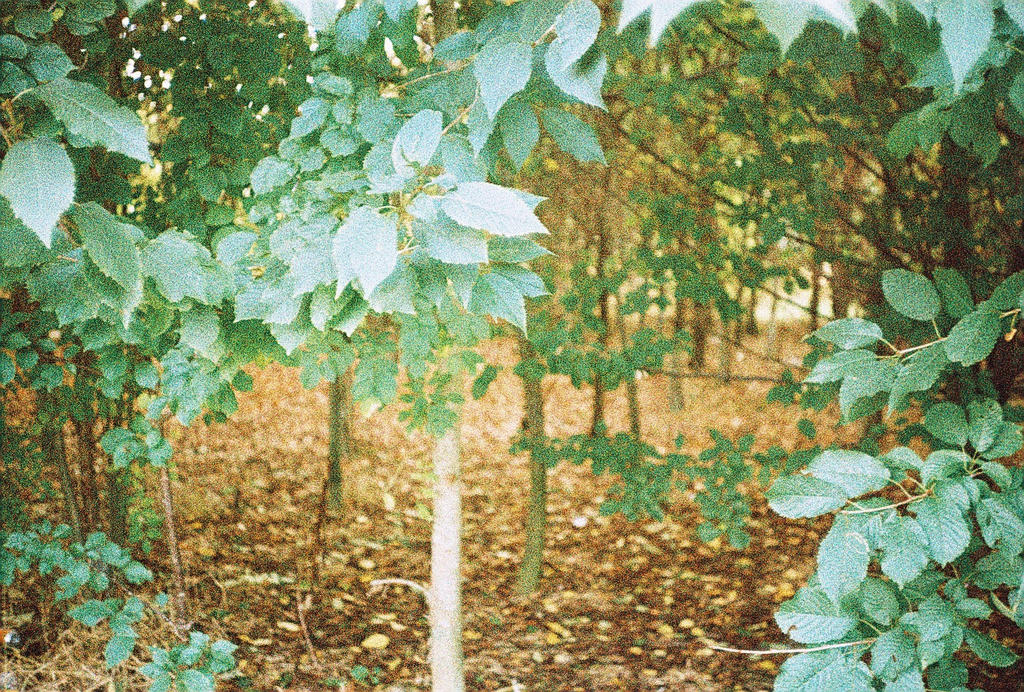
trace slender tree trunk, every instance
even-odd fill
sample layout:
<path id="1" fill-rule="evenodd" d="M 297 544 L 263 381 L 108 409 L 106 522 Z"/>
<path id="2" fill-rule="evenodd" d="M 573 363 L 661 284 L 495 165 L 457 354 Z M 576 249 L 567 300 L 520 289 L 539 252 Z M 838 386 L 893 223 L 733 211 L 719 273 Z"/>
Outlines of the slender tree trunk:
<path id="1" fill-rule="evenodd" d="M 610 292 L 604 282 L 606 275 L 606 266 L 611 254 L 611 249 L 606 226 L 606 211 L 603 207 L 607 203 L 608 191 L 611 185 L 611 170 L 609 167 L 605 172 L 604 189 L 600 202 L 595 208 L 596 219 L 594 224 L 597 232 L 598 251 L 596 263 L 596 275 L 601 284 L 599 300 L 599 314 L 602 330 L 600 341 L 602 353 L 607 353 L 611 330 L 609 304 Z M 593 412 L 590 431 L 591 436 L 596 436 L 599 430 L 604 424 L 604 399 L 605 387 L 602 376 L 598 372 L 595 376 L 594 387 Z"/>
<path id="2" fill-rule="evenodd" d="M 625 380 L 630 427 L 631 434 L 639 440 L 641 436 L 641 415 L 639 401 L 638 382 L 634 371 Z M 620 310 L 621 305 L 616 305 L 616 322 L 622 346 L 625 347 L 628 337 L 626 333 L 625 319 Z"/>
<path id="3" fill-rule="evenodd" d="M 818 329 L 820 321 L 819 317 L 820 315 L 821 289 L 822 277 L 821 264 L 814 260 L 811 275 L 811 287 L 810 304 L 809 308 L 810 312 L 810 327 L 812 331 Z"/>
<path id="4" fill-rule="evenodd" d="M 695 307 L 694 314 L 691 322 L 692 344 L 692 353 L 690 362 L 692 369 L 699 372 L 704 370 L 707 365 L 707 348 L 710 332 L 713 325 L 714 312 L 711 305 L 699 303 Z"/>
<path id="5" fill-rule="evenodd" d="M 434 501 L 431 543 L 430 634 L 429 652 L 433 689 L 438 692 L 464 692 L 465 688 L 462 631 L 461 551 L 462 511 L 460 413 L 454 424 L 437 442 L 433 458 L 434 484 Z M 431 0 L 435 24 L 435 40 L 439 42 L 455 33 L 458 27 L 454 0 Z M 461 394 L 465 375 L 460 367 L 454 368 L 449 386 Z"/>
<path id="6" fill-rule="evenodd" d="M 522 376 L 524 395 L 524 437 L 528 438 L 530 449 L 529 454 L 530 482 L 525 529 L 526 540 L 523 561 L 518 572 L 516 590 L 521 594 L 527 594 L 537 590 L 541 576 L 546 525 L 547 481 L 547 466 L 543 455 L 538 448 L 545 441 L 545 425 L 541 379 L 528 369 Z M 534 360 L 536 354 L 528 339 L 520 335 L 519 341 L 520 361 Z"/>
<path id="7" fill-rule="evenodd" d="M 189 629 L 189 611 L 180 550 L 177 535 L 171 481 L 167 465 L 160 467 L 160 494 L 164 517 L 164 532 L 172 567 L 173 579 L 175 591 L 174 598 L 174 621 L 180 635 Z"/>
<path id="8" fill-rule="evenodd" d="M 457 14 L 453 0 L 431 0 L 431 7 L 434 21 L 435 37 L 437 43 L 452 35 L 458 31 Z"/>
<path id="9" fill-rule="evenodd" d="M 336 509 L 341 506 L 343 477 L 342 470 L 342 459 L 350 456 L 352 452 L 350 421 L 352 368 L 338 375 L 330 385 L 329 440 L 327 484 L 329 503 Z"/>
<path id="10" fill-rule="evenodd" d="M 461 538 L 462 516 L 460 440 L 459 421 L 437 441 L 433 457 L 434 485 L 434 499 L 431 554 L 430 658 L 433 690 L 449 692 L 462 692 L 465 688 L 463 665 L 461 575 Z M 457 391 L 461 391 L 464 375 L 460 372 L 454 374 L 451 386 Z"/>
<path id="11" fill-rule="evenodd" d="M 771 299 L 771 304 L 768 324 L 766 330 L 766 349 L 769 356 L 774 356 L 776 352 L 778 324 L 778 308 L 779 300 L 777 296 L 773 295 Z"/>
<path id="12" fill-rule="evenodd" d="M 128 539 L 129 469 L 119 470 L 111 469 L 106 472 L 108 515 L 108 535 L 114 543 L 126 547 Z"/>
<path id="13" fill-rule="evenodd" d="M 848 316 L 852 298 L 852 278 L 845 262 L 833 261 L 831 267 L 831 275 L 829 281 L 829 285 L 831 296 L 833 319 L 842 319 Z"/>
<path id="14" fill-rule="evenodd" d="M 50 392 L 42 391 L 39 396 L 38 415 L 42 424 L 41 433 L 41 446 L 45 460 L 53 464 L 58 472 L 70 523 L 75 532 L 75 539 L 80 542 L 84 542 L 84 533 L 76 488 L 69 465 L 63 430 L 63 422 L 57 408 L 54 396 Z"/>
<path id="15" fill-rule="evenodd" d="M 314 524 L 311 551 L 313 582 L 319 584 L 321 576 L 320 570 L 326 551 L 324 533 L 329 507 L 339 510 L 343 499 L 343 482 L 342 459 L 351 457 L 353 450 L 350 415 L 352 408 L 351 396 L 353 368 L 349 368 L 346 372 L 338 375 L 330 384 L 329 415 L 329 442 L 327 464 L 327 472 L 317 506 L 316 520 Z"/>
<path id="16" fill-rule="evenodd" d="M 739 326 L 740 320 L 735 323 L 731 323 L 723 319 L 720 322 L 719 367 L 719 372 L 722 374 L 724 383 L 730 381 L 733 361 L 734 359 L 734 334 L 731 332 L 740 332 Z"/>
<path id="17" fill-rule="evenodd" d="M 752 336 L 757 336 L 760 332 L 757 316 L 758 293 L 756 288 L 750 288 L 748 302 L 746 308 L 746 317 L 745 334 Z"/>
<path id="18" fill-rule="evenodd" d="M 98 492 L 95 465 L 95 456 L 96 446 L 93 417 L 89 417 L 84 420 L 73 419 L 73 425 L 76 434 L 79 457 L 79 470 L 81 482 L 82 519 L 84 532 L 89 533 L 97 527 Z"/>
<path id="19" fill-rule="evenodd" d="M 669 384 L 669 400 L 670 410 L 679 411 L 685 407 L 685 398 L 681 379 L 673 377 Z M 677 296 L 675 303 L 675 313 L 673 317 L 671 337 L 678 342 L 685 328 L 685 316 L 683 300 Z M 684 369 L 683 365 L 685 356 L 682 347 L 678 346 L 672 355 L 673 368 L 681 373 Z"/>

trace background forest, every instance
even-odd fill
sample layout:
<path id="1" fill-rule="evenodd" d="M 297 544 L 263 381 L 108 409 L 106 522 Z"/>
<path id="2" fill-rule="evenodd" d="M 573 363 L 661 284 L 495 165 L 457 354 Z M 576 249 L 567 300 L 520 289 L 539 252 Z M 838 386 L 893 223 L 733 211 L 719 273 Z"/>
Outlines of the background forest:
<path id="1" fill-rule="evenodd" d="M 23 643 L 0 651 L 0 688 L 38 690 L 609 689 L 834 691 L 1019 690 L 1024 672 L 1024 485 L 1019 317 L 1024 305 L 1024 35 L 1022 0 L 663 0 L 465 0 L 266 3 L 262 0 L 7 0 L 0 4 L 0 619 Z"/>

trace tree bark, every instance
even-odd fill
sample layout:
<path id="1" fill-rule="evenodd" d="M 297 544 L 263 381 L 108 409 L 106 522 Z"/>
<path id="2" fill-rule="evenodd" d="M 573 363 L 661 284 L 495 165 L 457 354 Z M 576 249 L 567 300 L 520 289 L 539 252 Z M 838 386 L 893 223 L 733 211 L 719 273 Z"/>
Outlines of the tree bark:
<path id="1" fill-rule="evenodd" d="M 604 282 L 606 275 L 606 266 L 611 254 L 611 249 L 606 226 L 606 211 L 603 206 L 607 203 L 608 191 L 611 185 L 611 168 L 605 172 L 604 189 L 601 200 L 595 208 L 595 225 L 597 236 L 598 249 L 596 264 L 597 279 L 601 282 L 598 308 L 602 331 L 599 338 L 602 354 L 607 354 L 611 328 L 609 306 L 610 292 Z M 595 373 L 592 417 L 590 429 L 591 436 L 596 436 L 604 424 L 604 400 L 605 386 L 600 373 Z"/>
<path id="2" fill-rule="evenodd" d="M 175 592 L 174 597 L 174 622 L 180 636 L 189 629 L 189 611 L 179 544 L 177 536 L 171 482 L 167 465 L 160 467 L 160 494 L 164 517 L 164 527 L 165 537 L 171 562 Z"/>
<path id="3" fill-rule="evenodd" d="M 820 322 L 821 287 L 822 279 L 821 265 L 816 261 L 814 261 L 811 274 L 811 290 L 809 312 L 810 310 L 810 328 L 813 332 L 818 329 Z"/>
<path id="4" fill-rule="evenodd" d="M 625 385 L 627 397 L 627 402 L 631 434 L 639 441 L 641 434 L 641 415 L 639 401 L 638 383 L 634 372 L 628 375 L 625 380 Z M 624 317 L 619 309 L 622 305 L 616 305 L 616 323 L 623 349 L 627 343 L 627 337 Z"/>
<path id="5" fill-rule="evenodd" d="M 38 415 L 43 425 L 41 445 L 45 460 L 54 464 L 58 471 L 67 510 L 71 525 L 75 532 L 75 537 L 78 542 L 84 542 L 84 533 L 75 484 L 69 466 L 63 428 L 63 422 L 56 407 L 53 395 L 49 392 L 42 391 L 39 397 Z"/>
<path id="6" fill-rule="evenodd" d="M 692 353 L 690 361 L 691 367 L 698 372 L 704 370 L 707 365 L 707 345 L 713 320 L 714 312 L 711 305 L 699 303 L 695 306 L 694 314 L 691 322 L 692 344 Z"/>
<path id="7" fill-rule="evenodd" d="M 351 456 L 352 448 L 350 421 L 352 368 L 337 376 L 330 384 L 329 438 L 327 485 L 330 505 L 336 509 L 341 505 L 343 477 L 342 470 L 342 459 Z"/>
<path id="8" fill-rule="evenodd" d="M 436 44 L 458 31 L 457 13 L 453 0 L 432 0 L 431 5 L 434 23 L 435 37 Z"/>
<path id="9" fill-rule="evenodd" d="M 79 469 L 81 484 L 81 493 L 83 530 L 87 534 L 96 528 L 97 517 L 98 493 L 95 465 L 95 444 L 94 419 L 90 416 L 84 420 L 73 419 L 73 425 L 76 434 L 79 459 Z"/>
<path id="10" fill-rule="evenodd" d="M 521 594 L 528 594 L 537 590 L 541 576 L 546 527 L 547 467 L 545 459 L 538 448 L 545 441 L 545 425 L 541 379 L 528 370 L 522 377 L 524 396 L 524 427 L 523 434 L 529 444 L 530 486 L 525 527 L 525 547 L 523 559 L 517 577 L 516 591 Z M 536 357 L 533 347 L 523 335 L 519 337 L 520 361 L 528 361 Z"/>
<path id="11" fill-rule="evenodd" d="M 431 551 L 430 658 L 433 690 L 448 692 L 462 692 L 465 688 L 463 665 L 461 577 L 461 534 L 462 516 L 460 440 L 459 421 L 437 441 L 433 457 L 434 499 Z M 451 386 L 461 392 L 463 374 L 454 372 Z"/>
<path id="12" fill-rule="evenodd" d="M 669 400 L 670 410 L 679 411 L 685 407 L 685 400 L 683 388 L 681 382 L 678 378 L 673 378 L 669 385 Z M 685 317 L 684 306 L 681 298 L 677 296 L 675 303 L 675 311 L 672 324 L 672 338 L 678 341 L 685 328 Z M 684 352 L 681 345 L 676 347 L 672 357 L 673 368 L 679 371 L 683 370 Z"/>

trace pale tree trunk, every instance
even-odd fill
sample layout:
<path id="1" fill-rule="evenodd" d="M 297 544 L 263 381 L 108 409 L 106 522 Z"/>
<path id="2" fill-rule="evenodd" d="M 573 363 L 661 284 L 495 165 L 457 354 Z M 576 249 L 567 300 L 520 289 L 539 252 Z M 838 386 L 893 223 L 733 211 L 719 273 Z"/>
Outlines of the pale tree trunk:
<path id="1" fill-rule="evenodd" d="M 176 532 L 174 506 L 169 468 L 165 465 L 160 468 L 160 474 L 159 478 L 161 502 L 164 515 L 164 527 L 165 537 L 171 562 L 174 586 L 174 623 L 179 635 L 184 636 L 189 627 L 189 616 L 188 603 L 179 544 Z"/>
<path id="2" fill-rule="evenodd" d="M 434 500 L 431 544 L 430 657 L 433 689 L 438 692 L 462 692 L 465 688 L 463 664 L 461 584 L 461 555 L 462 501 L 459 421 L 437 441 L 433 457 L 434 487 Z M 464 376 L 460 371 L 453 374 L 451 385 L 456 391 L 461 391 Z"/>
<path id="3" fill-rule="evenodd" d="M 541 378 L 536 376 L 533 369 L 528 369 L 522 376 L 524 395 L 524 436 L 528 439 L 530 446 L 529 456 L 530 482 L 525 529 L 525 546 L 523 560 L 517 576 L 516 591 L 521 594 L 527 594 L 537 590 L 541 576 L 546 524 L 547 478 L 547 467 L 543 456 L 535 447 L 544 443 L 545 427 Z M 532 360 L 537 356 L 526 336 L 519 336 L 520 361 Z"/>
<path id="4" fill-rule="evenodd" d="M 778 313 L 779 298 L 778 297 L 778 288 L 776 286 L 771 299 L 769 318 L 768 324 L 766 328 L 766 351 L 769 356 L 775 356 L 777 351 Z"/>
<path id="5" fill-rule="evenodd" d="M 460 424 L 461 413 L 453 425 L 437 442 L 433 455 L 434 499 L 431 545 L 431 579 L 429 605 L 431 633 L 429 651 L 433 689 L 437 692 L 463 692 L 465 688 L 462 631 L 461 554 L 462 509 Z M 440 42 L 458 31 L 457 17 L 454 0 L 431 0 L 431 7 L 434 17 L 435 41 Z M 463 390 L 464 374 L 460 366 L 453 368 L 451 386 L 457 393 Z M 455 365 L 449 357 L 447 365 Z"/>

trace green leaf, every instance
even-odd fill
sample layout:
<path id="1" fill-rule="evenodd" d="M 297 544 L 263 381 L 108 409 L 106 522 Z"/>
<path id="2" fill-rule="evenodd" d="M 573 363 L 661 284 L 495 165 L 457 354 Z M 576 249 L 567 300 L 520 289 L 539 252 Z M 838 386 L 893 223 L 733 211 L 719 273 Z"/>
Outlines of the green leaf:
<path id="1" fill-rule="evenodd" d="M 968 405 L 969 428 L 967 432 L 967 437 L 974 449 L 980 453 L 984 453 L 993 445 L 1001 430 L 1003 423 L 1003 413 L 1000 404 L 992 399 L 972 400 Z"/>
<path id="2" fill-rule="evenodd" d="M 0 194 L 7 198 L 15 215 L 49 247 L 53 230 L 59 218 L 73 203 L 75 192 L 75 172 L 70 158 L 65 150 L 53 139 L 43 137 L 19 141 L 10 146 L 0 166 Z"/>
<path id="3" fill-rule="evenodd" d="M 490 118 L 494 119 L 508 99 L 526 87 L 531 75 L 533 50 L 529 43 L 518 41 L 509 41 L 505 36 L 499 36 L 485 44 L 478 54 L 473 64 L 473 71 L 479 84 L 481 97 Z"/>
<path id="4" fill-rule="evenodd" d="M 441 201 L 442 209 L 454 220 L 464 226 L 481 229 L 502 236 L 518 236 L 532 234 L 548 234 L 547 230 L 534 214 L 531 208 L 511 189 L 484 182 L 463 182 L 454 190 L 445 195 Z"/>
<path id="5" fill-rule="evenodd" d="M 146 128 L 140 117 L 128 108 L 121 106 L 105 93 L 91 84 L 70 80 L 63 77 L 37 87 L 33 92 L 43 100 L 55 117 L 62 122 L 69 132 L 88 141 L 142 162 L 149 163 L 151 159 L 149 152 Z"/>
<path id="6" fill-rule="evenodd" d="M 532 240 L 523 236 L 511 237 L 496 236 L 489 239 L 488 246 L 488 252 L 491 261 L 498 262 L 514 263 L 527 262 L 552 253 Z"/>
<path id="7" fill-rule="evenodd" d="M 58 45 L 47 42 L 32 47 L 26 66 L 29 72 L 40 82 L 45 82 L 65 77 L 75 67 L 64 51 Z"/>
<path id="8" fill-rule="evenodd" d="M 469 308 L 474 314 L 488 315 L 508 321 L 525 333 L 526 329 L 526 316 L 524 296 L 520 288 L 506 277 L 496 273 L 490 272 L 479 277 L 473 287 Z"/>
<path id="9" fill-rule="evenodd" d="M 370 296 L 376 287 L 394 271 L 397 264 L 397 226 L 394 218 L 381 215 L 377 210 L 369 207 L 357 207 L 349 215 L 339 229 L 333 241 L 333 256 L 339 277 L 336 295 L 340 295 L 351 279 L 358 279 L 364 296 Z"/>
<path id="10" fill-rule="evenodd" d="M 924 276 L 902 269 L 892 269 L 882 273 L 882 288 L 885 298 L 896 311 L 909 318 L 921 321 L 930 321 L 938 315 L 940 308 L 939 294 L 930 280 Z"/>
<path id="11" fill-rule="evenodd" d="M 179 673 L 176 680 L 176 689 L 182 692 L 214 692 L 215 685 L 213 676 L 200 670 L 192 669 L 188 669 Z"/>
<path id="12" fill-rule="evenodd" d="M 409 162 L 417 163 L 424 167 L 428 164 L 436 151 L 441 139 L 442 127 L 442 113 L 431 110 L 424 110 L 417 113 L 404 124 L 396 136 L 392 150 L 392 161 L 397 172 L 409 168 Z"/>
<path id="13" fill-rule="evenodd" d="M 125 579 L 131 584 L 135 585 L 147 582 L 152 580 L 153 576 L 151 571 L 138 561 L 132 561 L 124 568 L 123 573 Z"/>
<path id="14" fill-rule="evenodd" d="M 220 335 L 220 324 L 218 315 L 214 310 L 207 308 L 195 308 L 181 314 L 181 326 L 179 331 L 181 343 L 210 358 L 216 360 L 210 352 Z"/>
<path id="15" fill-rule="evenodd" d="M 826 450 L 813 460 L 807 469 L 811 476 L 843 488 L 848 497 L 855 497 L 884 488 L 890 480 L 890 472 L 883 464 L 873 457 L 863 453 L 851 450 Z"/>
<path id="16" fill-rule="evenodd" d="M 874 621 L 887 626 L 895 621 L 901 610 L 895 587 L 888 580 L 872 577 L 864 580 L 860 587 L 859 594 L 862 612 Z"/>
<path id="17" fill-rule="evenodd" d="M 934 280 L 942 299 L 946 313 L 954 319 L 960 319 L 974 310 L 974 303 L 968 285 L 960 273 L 952 269 L 944 268 L 937 268 L 934 273 Z"/>
<path id="18" fill-rule="evenodd" d="M 141 266 L 145 274 L 153 279 L 159 291 L 171 302 L 178 302 L 188 297 L 208 305 L 217 305 L 233 292 L 234 287 L 232 278 L 224 268 L 212 258 L 208 250 L 192 240 L 189 236 L 177 231 L 165 231 L 141 249 Z"/>
<path id="19" fill-rule="evenodd" d="M 607 163 L 599 141 L 596 134 L 591 126 L 568 111 L 556 108 L 547 108 L 540 114 L 545 128 L 561 149 L 581 162 L 597 162 L 603 164 Z"/>
<path id="20" fill-rule="evenodd" d="M 827 358 L 822 359 L 816 363 L 810 374 L 805 378 L 803 382 L 819 384 L 838 381 L 852 373 L 857 373 L 867 362 L 877 360 L 877 354 L 864 349 L 855 349 L 846 351 L 839 351 Z"/>
<path id="21" fill-rule="evenodd" d="M 833 602 L 838 603 L 841 596 L 856 590 L 866 578 L 869 563 L 870 553 L 868 542 L 847 515 L 838 515 L 835 520 L 831 529 L 819 546 L 817 557 L 817 573 L 821 588 Z"/>
<path id="22" fill-rule="evenodd" d="M 67 612 L 69 616 L 88 627 L 93 627 L 103 620 L 113 615 L 116 611 L 115 606 L 109 601 L 100 601 L 95 599 L 91 599 L 73 609 Z"/>
<path id="23" fill-rule="evenodd" d="M 961 555 L 970 541 L 971 531 L 960 509 L 948 502 L 929 497 L 912 504 L 911 507 L 927 539 L 931 556 L 935 561 L 944 566 Z"/>
<path id="24" fill-rule="evenodd" d="M 104 274 L 130 293 L 137 293 L 141 299 L 142 277 L 140 267 L 140 256 L 135 243 L 143 237 L 141 230 L 121 221 L 94 202 L 89 202 L 74 209 L 69 216 L 79 231 L 82 242 L 91 259 Z"/>
<path id="25" fill-rule="evenodd" d="M 966 415 L 963 408 L 951 402 L 939 402 L 928 409 L 924 418 L 924 426 L 930 434 L 942 441 L 958 447 L 966 444 L 968 440 L 968 425 Z"/>
<path id="26" fill-rule="evenodd" d="M 136 635 L 116 634 L 108 643 L 105 648 L 104 653 L 106 665 L 108 669 L 113 668 L 127 660 L 133 652 L 136 641 Z"/>
<path id="27" fill-rule="evenodd" d="M 795 641 L 806 644 L 817 644 L 834 641 L 842 637 L 856 627 L 859 621 L 856 615 L 843 610 L 831 601 L 824 591 L 808 587 L 800 588 L 793 598 L 781 604 L 775 615 L 775 619 L 781 631 Z"/>
<path id="28" fill-rule="evenodd" d="M 1007 647 L 986 635 L 969 628 L 965 628 L 964 633 L 968 646 L 983 660 L 994 667 L 1005 668 L 1013 665 L 1018 660 L 1018 656 Z"/>
<path id="29" fill-rule="evenodd" d="M 914 641 L 900 626 L 881 634 L 872 646 L 871 651 L 870 669 L 878 677 L 885 680 L 894 680 L 906 670 L 916 663 L 917 658 Z"/>
<path id="30" fill-rule="evenodd" d="M 1024 270 L 1013 274 L 1003 280 L 995 289 L 989 299 L 985 301 L 985 305 L 996 310 L 1002 311 L 1011 310 L 1020 306 L 1021 295 L 1024 290 Z"/>
<path id="31" fill-rule="evenodd" d="M 844 377 L 839 391 L 839 405 L 844 419 L 849 419 L 854 406 L 859 400 L 891 389 L 895 381 L 895 369 L 890 362 L 874 360 L 866 362 L 858 369 L 851 372 Z"/>
<path id="32" fill-rule="evenodd" d="M 836 692 L 840 690 L 844 692 L 874 692 L 875 689 L 871 683 L 871 674 L 866 665 L 855 656 L 842 649 L 832 649 L 800 654 L 790 658 L 783 663 L 775 680 L 773 692 Z"/>
<path id="33" fill-rule="evenodd" d="M 969 457 L 963 452 L 959 450 L 944 449 L 935 451 L 928 456 L 921 468 L 921 476 L 922 482 L 926 487 L 935 481 L 951 477 L 956 474 L 963 475 L 970 462 Z"/>
<path id="34" fill-rule="evenodd" d="M 537 117 L 534 112 L 532 107 L 527 104 L 512 102 L 500 111 L 497 121 L 497 125 L 501 133 L 505 148 L 518 169 L 522 168 L 533 149 L 539 140 L 540 129 Z"/>
<path id="35" fill-rule="evenodd" d="M 879 548 L 884 552 L 880 565 L 883 573 L 897 583 L 901 588 L 921 574 L 930 561 L 927 552 L 927 539 L 919 524 L 910 517 L 902 516 L 895 516 L 883 522 L 878 540 Z"/>
<path id="36" fill-rule="evenodd" d="M 993 33 L 994 25 L 993 6 L 991 0 L 934 0 L 934 15 L 940 26 L 940 36 L 942 45 L 951 66 L 956 90 L 961 88 L 968 73 L 986 50 Z"/>
<path id="37" fill-rule="evenodd" d="M 290 181 L 297 171 L 296 166 L 277 157 L 271 156 L 263 159 L 258 163 L 251 173 L 250 180 L 254 193 L 258 195 L 266 194 L 275 188 L 283 185 Z"/>
<path id="38" fill-rule="evenodd" d="M 953 328 L 943 343 L 947 356 L 950 361 L 968 365 L 972 365 L 985 359 L 990 354 L 1002 332 L 998 313 L 984 309 L 978 309 L 963 317 Z"/>
<path id="39" fill-rule="evenodd" d="M 920 668 L 914 667 L 903 671 L 892 681 L 885 685 L 884 692 L 925 692 L 925 686 Z"/>
<path id="40" fill-rule="evenodd" d="M 813 336 L 823 341 L 834 343 L 840 348 L 845 350 L 861 348 L 873 345 L 882 338 L 882 332 L 878 324 L 859 318 L 845 318 L 828 323 L 814 332 Z"/>
<path id="41" fill-rule="evenodd" d="M 448 264 L 475 264 L 488 262 L 488 244 L 486 234 L 481 231 L 464 227 L 442 215 L 433 223 L 414 223 L 414 232 L 429 256 Z"/>
<path id="42" fill-rule="evenodd" d="M 544 60 L 549 77 L 563 91 L 585 103 L 601 108 L 606 108 L 600 93 L 608 66 L 607 59 L 601 56 L 587 64 L 580 61 L 597 37 L 601 21 L 600 10 L 589 0 L 572 0 L 559 15 L 554 26 L 557 38 L 547 46 Z"/>
<path id="43" fill-rule="evenodd" d="M 474 380 L 472 384 L 472 395 L 474 400 L 478 400 L 485 395 L 490 385 L 498 375 L 498 368 L 489 364 L 483 370 Z"/>
<path id="44" fill-rule="evenodd" d="M 888 404 L 889 408 L 894 411 L 906 409 L 909 393 L 929 390 L 938 380 L 940 375 L 949 363 L 943 343 L 933 343 L 927 347 L 910 354 L 900 365 L 890 393 Z"/>
<path id="45" fill-rule="evenodd" d="M 848 496 L 842 487 L 817 478 L 795 475 L 789 475 L 778 478 L 766 493 L 769 505 L 776 513 L 788 518 L 799 518 L 814 517 L 840 508 L 846 503 Z"/>

